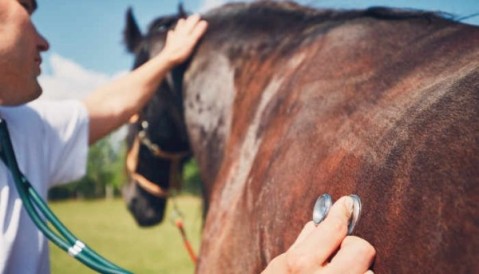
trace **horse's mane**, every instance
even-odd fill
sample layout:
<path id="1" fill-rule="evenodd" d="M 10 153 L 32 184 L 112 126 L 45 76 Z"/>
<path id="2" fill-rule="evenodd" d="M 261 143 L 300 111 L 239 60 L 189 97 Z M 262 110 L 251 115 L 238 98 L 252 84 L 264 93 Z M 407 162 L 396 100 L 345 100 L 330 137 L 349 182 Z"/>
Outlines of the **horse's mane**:
<path id="1" fill-rule="evenodd" d="M 355 20 L 381 20 L 394 21 L 408 20 L 425 25 L 438 22 L 449 23 L 455 23 L 451 14 L 411 9 L 380 7 L 372 7 L 365 9 L 355 9 L 351 10 L 341 9 L 322 9 L 305 6 L 289 1 L 272 1 L 264 0 L 244 3 L 230 3 L 211 10 L 201 16 L 209 22 L 208 39 L 215 45 L 216 50 L 220 50 L 222 44 L 228 45 L 230 56 L 237 56 L 237 49 L 242 51 L 252 49 L 261 56 L 274 48 L 279 49 L 284 53 L 297 47 L 299 43 L 310 41 L 316 36 L 323 34 L 336 27 Z M 178 19 L 179 15 L 162 16 L 150 24 L 148 33 L 149 35 L 165 31 L 174 25 Z M 235 44 L 232 52 L 231 48 L 231 42 Z"/>
<path id="2" fill-rule="evenodd" d="M 368 17 L 386 20 L 421 19 L 425 19 L 429 21 L 436 20 L 444 20 L 442 19 L 452 20 L 452 15 L 444 12 L 426 11 L 414 9 L 379 7 L 372 7 L 365 9 L 354 9 L 350 10 L 340 9 L 321 9 L 300 5 L 294 2 L 286 1 L 278 1 L 258 1 L 246 3 L 230 3 L 212 10 L 205 14 L 205 18 L 212 17 L 225 17 L 232 18 L 248 16 L 282 16 L 286 20 L 293 18 L 313 19 L 325 21 L 329 20 L 338 21 L 342 21 L 351 20 L 363 17 Z"/>
<path id="3" fill-rule="evenodd" d="M 321 9 L 300 5 L 291 1 L 281 1 L 262 0 L 258 1 L 245 3 L 230 3 L 211 10 L 202 16 L 208 20 L 228 20 L 228 24 L 235 25 L 235 21 L 240 20 L 244 25 L 244 18 L 249 18 L 250 21 L 257 22 L 257 20 L 273 18 L 279 18 L 289 23 L 300 23 L 307 24 L 313 22 L 320 22 L 331 21 L 338 22 L 367 17 L 386 20 L 424 19 L 428 21 L 441 20 L 453 20 L 453 16 L 449 13 L 441 12 L 427 11 L 412 9 L 381 7 L 372 7 L 365 9 L 348 10 L 342 9 Z M 161 28 L 167 28 L 174 24 L 178 18 L 177 14 L 158 18 L 149 24 L 149 32 L 157 30 Z"/>
<path id="4" fill-rule="evenodd" d="M 202 16 L 209 22 L 208 38 L 216 50 L 221 50 L 222 43 L 230 48 L 229 56 L 240 56 L 235 50 L 257 52 L 260 56 L 265 55 L 273 49 L 277 49 L 284 53 L 297 47 L 299 43 L 310 41 L 319 35 L 323 34 L 336 27 L 355 20 L 366 20 L 370 19 L 385 20 L 402 20 L 417 21 L 423 24 L 440 21 L 446 22 L 450 20 L 449 16 L 443 13 L 408 9 L 400 9 L 381 7 L 374 7 L 359 10 L 319 9 L 300 5 L 296 3 L 287 1 L 257 1 L 245 3 L 230 3 L 211 10 Z M 170 17 L 163 17 L 153 22 L 150 29 L 155 29 L 165 23 L 165 19 Z M 230 50 L 233 42 L 234 51 Z"/>
<path id="5" fill-rule="evenodd" d="M 256 58 L 267 57 L 272 50 L 285 54 L 295 49 L 302 43 L 307 43 L 337 27 L 349 23 L 372 20 L 383 21 L 395 21 L 400 22 L 405 21 L 425 26 L 429 24 L 457 24 L 453 16 L 447 13 L 411 9 L 380 7 L 372 7 L 365 9 L 322 9 L 301 5 L 291 1 L 281 1 L 262 0 L 246 3 L 230 3 L 211 10 L 201 16 L 209 22 L 207 38 L 216 51 L 221 51 L 223 44 L 227 49 L 226 54 L 235 59 L 239 56 L 245 57 L 250 53 L 255 53 Z M 160 17 L 150 23 L 147 35 L 165 34 L 167 30 L 174 26 L 179 18 L 185 15 L 180 10 L 179 14 Z"/>

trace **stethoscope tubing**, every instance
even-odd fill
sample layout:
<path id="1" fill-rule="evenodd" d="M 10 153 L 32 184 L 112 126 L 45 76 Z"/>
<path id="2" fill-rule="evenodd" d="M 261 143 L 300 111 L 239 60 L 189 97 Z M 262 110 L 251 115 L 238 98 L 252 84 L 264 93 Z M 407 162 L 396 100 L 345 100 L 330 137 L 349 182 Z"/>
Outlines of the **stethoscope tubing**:
<path id="1" fill-rule="evenodd" d="M 22 173 L 19 169 L 11 141 L 6 122 L 0 118 L 0 157 L 10 171 L 14 180 L 17 191 L 30 218 L 41 232 L 51 241 L 60 248 L 85 265 L 98 272 L 112 274 L 126 274 L 130 272 L 116 265 L 103 257 L 82 242 L 77 239 L 56 216 Z M 48 226 L 47 221 L 50 223 L 62 237 L 58 235 Z M 42 219 L 38 211 L 45 217 L 46 221 Z"/>

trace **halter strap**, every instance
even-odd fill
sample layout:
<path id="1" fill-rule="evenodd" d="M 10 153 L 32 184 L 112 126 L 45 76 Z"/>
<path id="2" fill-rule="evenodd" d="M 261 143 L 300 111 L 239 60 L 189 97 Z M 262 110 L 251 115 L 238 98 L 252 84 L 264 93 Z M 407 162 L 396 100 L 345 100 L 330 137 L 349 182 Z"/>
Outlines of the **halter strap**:
<path id="1" fill-rule="evenodd" d="M 175 154 L 162 151 L 158 146 L 150 142 L 148 147 L 142 140 L 141 136 L 137 136 L 134 141 L 132 148 L 127 156 L 126 162 L 126 166 L 129 173 L 132 178 L 141 188 L 150 194 L 157 197 L 161 198 L 165 198 L 170 195 L 168 190 L 153 182 L 137 172 L 136 171 L 138 163 L 138 157 L 139 153 L 140 143 L 146 145 L 153 154 L 156 157 L 165 159 L 170 161 L 169 181 L 169 185 L 173 188 L 178 189 L 181 183 L 181 179 L 178 173 L 179 166 L 182 158 L 187 155 L 187 152 L 185 153 Z M 155 152 L 152 148 L 157 147 L 158 151 Z M 179 155 L 181 154 L 181 158 Z"/>
<path id="2" fill-rule="evenodd" d="M 162 149 L 158 145 L 153 143 L 148 137 L 145 130 L 143 128 L 138 134 L 138 138 L 141 142 L 144 145 L 151 151 L 153 155 L 159 158 L 166 159 L 172 161 L 176 161 L 180 160 L 189 154 L 189 151 L 173 152 L 168 152 Z"/>

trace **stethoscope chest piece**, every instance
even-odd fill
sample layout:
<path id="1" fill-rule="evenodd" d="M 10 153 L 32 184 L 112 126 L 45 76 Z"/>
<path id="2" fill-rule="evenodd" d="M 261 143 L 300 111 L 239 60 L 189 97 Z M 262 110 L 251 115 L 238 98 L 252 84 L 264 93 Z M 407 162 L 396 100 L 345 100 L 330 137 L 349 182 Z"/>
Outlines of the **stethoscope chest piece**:
<path id="1" fill-rule="evenodd" d="M 318 197 L 315 203 L 313 210 L 313 214 L 312 219 L 315 225 L 319 224 L 325 219 L 328 214 L 333 203 L 331 196 L 326 193 Z M 348 235 L 352 234 L 357 223 L 358 223 L 361 212 L 361 201 L 359 196 L 354 194 L 349 195 L 353 201 L 353 207 L 351 216 L 348 227 Z"/>
<path id="2" fill-rule="evenodd" d="M 323 221 L 326 217 L 327 216 L 332 205 L 332 199 L 330 195 L 326 193 L 317 198 L 313 210 L 313 216 L 312 218 L 315 225 L 317 225 Z"/>

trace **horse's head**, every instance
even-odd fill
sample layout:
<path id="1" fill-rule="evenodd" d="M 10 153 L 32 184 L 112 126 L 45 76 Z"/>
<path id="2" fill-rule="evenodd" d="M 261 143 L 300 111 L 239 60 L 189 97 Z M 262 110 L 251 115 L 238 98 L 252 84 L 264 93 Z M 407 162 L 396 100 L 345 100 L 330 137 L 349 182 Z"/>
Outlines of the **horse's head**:
<path id="1" fill-rule="evenodd" d="M 181 74 L 172 71 L 158 88 L 155 95 L 139 114 L 132 117 L 128 129 L 127 142 L 128 148 L 126 165 L 129 178 L 128 186 L 124 189 L 124 195 L 128 208 L 140 226 L 149 226 L 154 225 L 162 221 L 166 205 L 166 200 L 172 188 L 178 187 L 182 165 L 190 154 L 186 128 L 184 123 L 181 88 Z M 125 30 L 125 39 L 128 50 L 136 55 L 134 67 L 140 66 L 162 49 L 168 31 L 184 13 L 181 7 L 178 15 L 159 18 L 152 23 L 147 34 L 143 37 L 130 9 L 127 14 L 127 24 Z"/>

